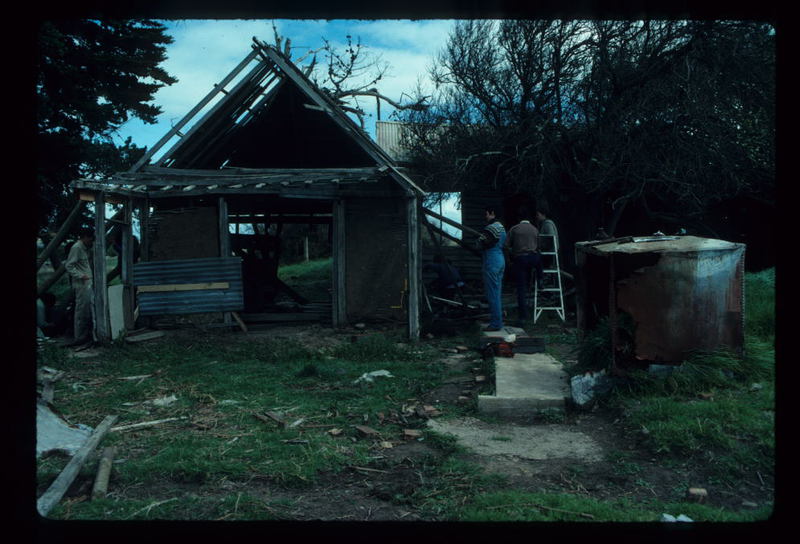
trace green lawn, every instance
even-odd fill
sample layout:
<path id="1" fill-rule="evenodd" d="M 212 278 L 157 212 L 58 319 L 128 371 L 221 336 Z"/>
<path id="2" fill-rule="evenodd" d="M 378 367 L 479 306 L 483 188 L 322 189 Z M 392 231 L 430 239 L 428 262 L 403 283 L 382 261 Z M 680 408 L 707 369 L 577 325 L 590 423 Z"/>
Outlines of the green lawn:
<path id="1" fill-rule="evenodd" d="M 401 443 L 404 428 L 424 429 L 424 419 L 401 420 L 402 411 L 453 374 L 441 361 L 440 347 L 476 343 L 476 332 L 470 329 L 460 338 L 410 344 L 398 332 L 373 333 L 359 340 L 319 348 L 267 337 L 238 341 L 223 333 L 197 331 L 141 344 L 118 343 L 105 349 L 102 359 L 71 358 L 60 348 L 44 345 L 37 364 L 64 370 L 68 377 L 56 383 L 56 407 L 70 421 L 95 426 L 108 414 L 118 414 L 118 425 L 175 417 L 183 419 L 135 432 L 110 433 L 102 443 L 120 448 L 113 471 L 113 487 L 123 495 L 96 501 L 65 499 L 50 514 L 58 519 L 286 519 L 286 509 L 279 499 L 265 502 L 248 493 L 187 496 L 172 500 L 181 485 L 223 490 L 226 482 L 246 482 L 257 477 L 288 488 L 313 490 L 322 474 L 336 474 L 355 466 L 389 469 L 376 456 L 376 444 L 386 440 Z M 769 479 L 774 473 L 774 322 L 772 318 L 774 273 L 747 276 L 747 294 L 760 293 L 761 304 L 747 304 L 747 356 L 741 361 L 723 353 L 699 355 L 684 364 L 682 372 L 660 381 L 646 376 L 617 391 L 608 402 L 621 413 L 621 425 L 642 437 L 642 447 L 664 463 L 695 463 L 710 467 L 720 482 L 731 482 L 757 471 Z M 416 510 L 424 519 L 478 521 L 658 521 L 663 512 L 683 513 L 698 521 L 749 521 L 769 518 L 771 505 L 740 512 L 682 502 L 603 500 L 566 493 L 538 493 L 513 490 L 505 477 L 487 474 L 468 458 L 452 438 L 424 430 L 423 441 L 440 455 L 414 466 L 415 490 L 393 495 L 390 502 Z M 318 261 L 283 268 L 281 273 L 301 283 L 310 277 L 322 282 L 331 263 Z M 64 457 L 50 456 L 38 461 L 38 492 L 42 493 L 68 462 Z M 444 417 L 479 415 L 472 405 L 447 405 Z M 283 429 L 254 417 L 267 411 L 280 413 L 289 426 Z M 372 383 L 354 383 L 363 373 L 387 369 L 394 377 L 377 379 Z M 614 462 L 619 471 L 636 475 L 639 468 L 620 454 Z M 163 408 L 147 401 L 173 394 L 178 400 Z M 86 464 L 79 478 L 90 482 L 97 464 Z M 379 436 L 367 437 L 355 426 L 364 424 L 380 432 Z M 473 365 L 485 374 L 491 369 L 475 355 Z"/>

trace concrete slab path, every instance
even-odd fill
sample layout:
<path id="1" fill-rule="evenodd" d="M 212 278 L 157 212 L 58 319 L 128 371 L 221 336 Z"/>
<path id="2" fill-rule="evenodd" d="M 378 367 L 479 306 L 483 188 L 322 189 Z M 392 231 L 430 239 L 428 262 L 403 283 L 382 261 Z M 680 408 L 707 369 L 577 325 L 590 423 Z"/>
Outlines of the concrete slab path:
<path id="1" fill-rule="evenodd" d="M 529 417 L 544 409 L 564 409 L 566 399 L 570 394 L 568 376 L 560 362 L 546 353 L 516 353 L 513 358 L 495 357 L 495 395 L 478 395 L 478 407 L 481 412 L 501 417 Z M 485 337 L 498 338 L 513 334 L 518 338 L 528 336 L 523 329 L 508 327 L 501 331 L 483 332 Z"/>

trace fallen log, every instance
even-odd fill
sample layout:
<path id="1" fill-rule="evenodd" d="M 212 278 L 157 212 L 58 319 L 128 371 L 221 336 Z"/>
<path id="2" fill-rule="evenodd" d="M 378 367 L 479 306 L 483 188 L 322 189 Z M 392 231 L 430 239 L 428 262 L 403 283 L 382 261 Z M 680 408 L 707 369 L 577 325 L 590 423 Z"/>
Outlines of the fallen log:
<path id="1" fill-rule="evenodd" d="M 113 459 L 116 453 L 116 447 L 106 447 L 98 465 L 98 471 L 95 480 L 92 492 L 92 500 L 105 498 L 108 488 Z"/>
<path id="2" fill-rule="evenodd" d="M 78 474 L 89 455 L 98 445 L 102 439 L 111 429 L 118 416 L 114 415 L 112 416 L 107 416 L 94 431 L 85 444 L 79 449 L 49 488 L 45 492 L 37 501 L 37 509 L 42 516 L 46 516 L 50 511 L 62 498 Z"/>

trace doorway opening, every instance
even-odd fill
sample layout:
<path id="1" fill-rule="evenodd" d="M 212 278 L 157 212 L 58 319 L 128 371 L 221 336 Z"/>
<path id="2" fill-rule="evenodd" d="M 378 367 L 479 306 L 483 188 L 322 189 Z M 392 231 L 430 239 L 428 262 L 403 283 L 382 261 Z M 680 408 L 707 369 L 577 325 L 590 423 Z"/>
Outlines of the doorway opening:
<path id="1" fill-rule="evenodd" d="M 245 199 L 231 199 L 228 208 L 228 220 L 231 252 L 242 259 L 242 272 L 244 303 L 242 318 L 250 329 L 271 324 L 312 322 L 330 324 L 332 316 L 332 203 L 326 200 L 306 199 L 284 199 L 273 196 L 249 196 Z"/>

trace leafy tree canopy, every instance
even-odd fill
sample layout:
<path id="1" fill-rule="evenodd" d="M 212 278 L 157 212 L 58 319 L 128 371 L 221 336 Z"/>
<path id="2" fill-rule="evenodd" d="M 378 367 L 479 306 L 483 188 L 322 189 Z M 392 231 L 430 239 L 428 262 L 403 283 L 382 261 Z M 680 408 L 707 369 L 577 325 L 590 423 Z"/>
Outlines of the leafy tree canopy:
<path id="1" fill-rule="evenodd" d="M 37 120 L 37 174 L 40 192 L 39 225 L 45 227 L 58 223 L 70 209 L 73 198 L 68 189 L 69 183 L 78 177 L 100 177 L 126 168 L 145 151 L 127 140 L 122 146 L 115 145 L 112 138 L 113 132 L 133 116 L 147 123 L 155 123 L 161 108 L 151 104 L 155 92 L 164 85 L 170 85 L 178 81 L 159 67 L 166 57 L 166 46 L 173 41 L 161 24 L 150 20 L 115 20 L 61 19 L 44 21 L 39 28 L 36 74 Z"/>

